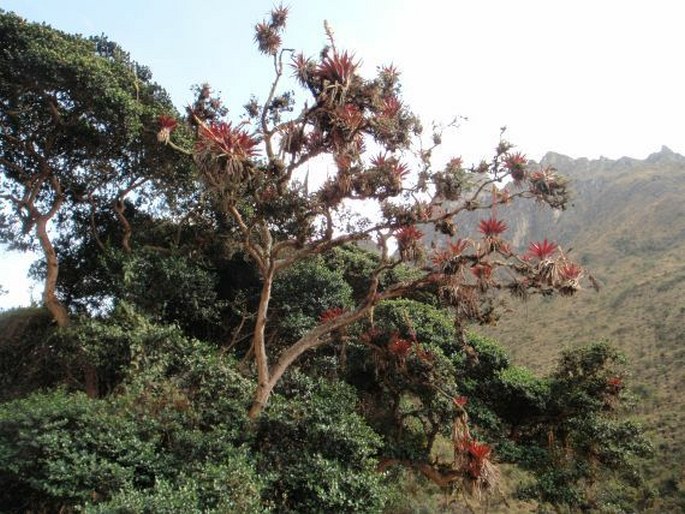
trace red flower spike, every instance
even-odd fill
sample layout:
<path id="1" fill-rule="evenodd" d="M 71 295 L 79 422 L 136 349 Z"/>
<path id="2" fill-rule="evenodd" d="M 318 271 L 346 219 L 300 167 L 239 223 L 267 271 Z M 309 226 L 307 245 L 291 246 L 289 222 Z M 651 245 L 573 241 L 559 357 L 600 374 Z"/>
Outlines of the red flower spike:
<path id="1" fill-rule="evenodd" d="M 255 26 L 255 34 L 254 39 L 258 46 L 259 51 L 268 55 L 275 55 L 282 42 L 281 37 L 277 32 L 278 28 L 271 24 L 264 21 Z"/>
<path id="2" fill-rule="evenodd" d="M 505 164 L 504 162 L 506 168 L 512 171 L 517 170 L 523 170 L 527 162 L 526 156 L 520 153 L 510 154 L 505 157 Z"/>
<path id="3" fill-rule="evenodd" d="M 457 256 L 461 255 L 464 251 L 470 244 L 469 240 L 464 240 L 460 238 L 455 241 L 449 244 L 449 250 L 453 256 Z"/>
<path id="4" fill-rule="evenodd" d="M 312 59 L 308 58 L 305 58 L 303 54 L 300 53 L 292 57 L 292 61 L 290 65 L 294 70 L 294 74 L 297 78 L 301 85 L 306 85 L 311 73 L 315 71 L 316 67 Z"/>
<path id="5" fill-rule="evenodd" d="M 172 131 L 177 127 L 178 123 L 176 119 L 170 116 L 166 115 L 159 115 L 158 121 L 160 129 L 169 129 L 167 130 Z"/>
<path id="6" fill-rule="evenodd" d="M 491 217 L 491 218 L 480 221 L 479 225 L 478 230 L 487 237 L 491 237 L 500 235 L 508 228 L 505 222 L 501 220 Z"/>
<path id="7" fill-rule="evenodd" d="M 489 457 L 492 451 L 489 445 L 485 443 L 480 443 L 477 441 L 472 441 L 467 448 L 468 453 L 473 457 L 481 461 Z"/>
<path id="8" fill-rule="evenodd" d="M 401 358 L 405 358 L 411 349 L 413 342 L 409 340 L 401 338 L 396 334 L 394 334 L 391 339 L 388 345 L 388 348 L 390 352 Z"/>
<path id="9" fill-rule="evenodd" d="M 533 242 L 530 243 L 527 254 L 531 257 L 535 257 L 541 261 L 546 259 L 550 257 L 558 249 L 558 245 L 552 242 L 550 242 L 545 238 L 543 241 Z"/>
<path id="10" fill-rule="evenodd" d="M 399 244 L 403 246 L 407 246 L 418 241 L 422 238 L 424 234 L 418 229 L 414 226 L 407 226 L 399 228 L 395 234 Z"/>
<path id="11" fill-rule="evenodd" d="M 159 128 L 160 126 L 157 136 L 158 141 L 164 143 L 168 143 L 170 138 L 171 132 L 177 127 L 178 123 L 176 119 L 170 116 L 162 115 L 158 117 Z"/>
<path id="12" fill-rule="evenodd" d="M 463 166 L 463 159 L 460 157 L 455 157 L 449 160 L 446 166 L 446 171 L 453 172 L 455 172 L 461 170 Z"/>
<path id="13" fill-rule="evenodd" d="M 371 159 L 371 164 L 372 166 L 377 168 L 381 168 L 387 164 L 389 159 L 383 154 L 379 153 L 377 156 Z"/>
<path id="14" fill-rule="evenodd" d="M 477 264 L 473 266 L 472 265 L 471 270 L 472 274 L 479 280 L 486 281 L 490 279 L 492 275 L 493 269 L 489 264 Z"/>
<path id="15" fill-rule="evenodd" d="M 399 70 L 395 66 L 391 64 L 392 65 L 384 66 L 380 67 L 379 73 L 381 77 L 392 83 L 396 82 L 400 75 Z"/>
<path id="16" fill-rule="evenodd" d="M 466 450 L 471 460 L 468 466 L 468 473 L 474 478 L 480 477 L 482 471 L 486 461 L 489 457 L 492 451 L 489 445 L 475 441 L 471 441 L 466 446 Z"/>
<path id="17" fill-rule="evenodd" d="M 326 323 L 334 320 L 341 316 L 344 312 L 343 308 L 338 307 L 334 307 L 326 310 L 320 314 L 319 319 L 320 323 Z"/>
<path id="18" fill-rule="evenodd" d="M 383 98 L 381 109 L 381 115 L 386 118 L 392 118 L 397 115 L 401 108 L 401 103 L 396 97 L 392 96 L 387 97 Z"/>
<path id="19" fill-rule="evenodd" d="M 251 136 L 244 130 L 239 127 L 233 127 L 231 123 L 222 122 L 218 122 L 207 125 L 201 125 L 199 134 L 201 139 L 197 142 L 198 150 L 211 152 L 226 156 L 232 159 L 245 160 L 256 155 L 258 151 L 255 147 L 259 142 Z"/>
<path id="20" fill-rule="evenodd" d="M 453 403 L 457 406 L 461 408 L 463 408 L 468 402 L 468 397 L 463 395 L 458 396 L 453 398 Z"/>
<path id="21" fill-rule="evenodd" d="M 409 174 L 409 169 L 407 165 L 402 163 L 397 162 L 392 166 L 391 172 L 394 178 L 400 181 L 407 177 Z"/>
<path id="22" fill-rule="evenodd" d="M 621 378 L 619 377 L 612 377 L 608 379 L 607 383 L 610 388 L 615 391 L 618 391 L 623 388 L 623 382 Z"/>
<path id="23" fill-rule="evenodd" d="M 358 130 L 362 124 L 364 120 L 363 114 L 356 105 L 348 103 L 338 108 L 335 112 L 338 119 L 343 126 L 345 128 L 351 132 L 354 132 Z"/>
<path id="24" fill-rule="evenodd" d="M 282 4 L 272 10 L 271 15 L 271 25 L 276 28 L 284 28 L 288 15 L 288 8 L 286 8 Z"/>
<path id="25" fill-rule="evenodd" d="M 560 271 L 560 275 L 563 280 L 577 280 L 582 273 L 582 268 L 578 264 L 572 263 L 567 263 L 562 267 Z"/>
<path id="26" fill-rule="evenodd" d="M 360 63 L 354 62 L 353 55 L 349 55 L 347 51 L 343 53 L 333 52 L 333 56 L 325 56 L 315 71 L 321 79 L 342 84 L 347 84 L 351 79 Z"/>
<path id="27" fill-rule="evenodd" d="M 452 256 L 450 252 L 446 250 L 437 251 L 437 249 L 431 258 L 431 260 L 437 269 L 441 270 L 445 264 L 446 264 L 451 260 Z"/>

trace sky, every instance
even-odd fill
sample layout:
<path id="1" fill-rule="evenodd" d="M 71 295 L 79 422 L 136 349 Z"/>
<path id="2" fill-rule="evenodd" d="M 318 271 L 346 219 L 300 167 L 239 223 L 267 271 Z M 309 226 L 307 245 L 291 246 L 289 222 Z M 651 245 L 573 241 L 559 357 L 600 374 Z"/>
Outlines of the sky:
<path id="1" fill-rule="evenodd" d="M 308 0 L 283 0 L 291 11 L 283 45 L 314 56 L 326 42 L 322 21 L 327 19 L 334 32 L 337 47 L 353 52 L 363 62 L 362 73 L 370 77 L 378 65 L 394 64 L 402 73 L 403 98 L 429 127 L 432 121 L 447 123 L 456 116 L 468 118 L 444 140 L 445 151 L 472 163 L 490 155 L 499 138 L 500 127 L 507 126 L 506 137 L 530 158 L 538 160 L 549 150 L 575 157 L 644 158 L 664 146 L 685 155 L 685 75 L 682 71 L 685 4 L 678 0 Z M 179 109 L 191 101 L 190 85 L 208 82 L 220 93 L 236 117 L 251 94 L 264 98 L 272 76 L 271 61 L 258 53 L 252 41 L 254 25 L 267 16 L 274 2 L 263 0 L 120 0 L 111 3 L 88 0 L 0 0 L 0 8 L 67 32 L 88 35 L 105 34 L 131 53 L 133 59 L 150 67 L 155 80 L 168 90 Z M 0 285 L 11 292 L 0 297 L 0 308 L 30 303 L 32 294 L 24 277 L 31 260 L 19 254 L 0 253 Z M 41 286 L 34 286 L 33 300 L 39 300 Z"/>

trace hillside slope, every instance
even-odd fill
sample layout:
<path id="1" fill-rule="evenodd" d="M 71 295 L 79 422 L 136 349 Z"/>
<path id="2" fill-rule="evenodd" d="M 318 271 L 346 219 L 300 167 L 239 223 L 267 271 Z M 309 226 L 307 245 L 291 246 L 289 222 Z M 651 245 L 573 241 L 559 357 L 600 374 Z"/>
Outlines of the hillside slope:
<path id="1" fill-rule="evenodd" d="M 590 290 L 570 299 L 534 299 L 524 304 L 509 302 L 511 313 L 485 332 L 503 341 L 518 363 L 540 370 L 547 370 L 562 347 L 605 339 L 620 347 L 627 355 L 634 375 L 631 381 L 640 400 L 635 411 L 645 416 L 655 440 L 660 464 L 656 485 L 666 495 L 664 488 L 683 488 L 682 464 L 685 460 L 685 396 L 685 215 L 685 157 L 664 148 L 645 159 L 575 159 L 549 152 L 540 164 L 552 166 L 571 179 L 574 204 L 562 213 L 554 213 L 528 205 L 500 212 L 509 225 L 509 235 L 520 248 L 554 233 L 565 250 L 572 246 L 572 255 L 586 266 L 603 285 L 599 293 Z"/>

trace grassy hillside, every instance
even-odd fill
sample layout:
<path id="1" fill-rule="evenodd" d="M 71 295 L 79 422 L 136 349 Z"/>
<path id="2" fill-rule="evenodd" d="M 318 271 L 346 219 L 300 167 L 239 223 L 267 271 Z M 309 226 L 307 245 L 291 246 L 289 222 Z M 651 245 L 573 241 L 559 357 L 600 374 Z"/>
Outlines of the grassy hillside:
<path id="1" fill-rule="evenodd" d="M 561 348 L 604 338 L 620 347 L 628 357 L 633 375 L 634 391 L 639 399 L 635 412 L 643 416 L 655 441 L 656 454 L 650 470 L 658 495 L 669 497 L 662 508 L 683 504 L 685 443 L 685 299 L 685 158 L 665 148 L 644 160 L 572 159 L 556 154 L 548 154 L 542 163 L 554 166 L 571 179 L 574 192 L 573 207 L 557 215 L 530 207 L 505 212 L 512 236 L 520 246 L 552 234 L 560 234 L 560 243 L 566 248 L 571 244 L 573 255 L 592 271 L 603 286 L 600 292 L 586 291 L 571 299 L 534 299 L 524 304 L 509 302 L 510 313 L 496 326 L 486 328 L 487 333 L 499 339 L 507 346 L 518 363 L 540 370 L 548 370 Z"/>

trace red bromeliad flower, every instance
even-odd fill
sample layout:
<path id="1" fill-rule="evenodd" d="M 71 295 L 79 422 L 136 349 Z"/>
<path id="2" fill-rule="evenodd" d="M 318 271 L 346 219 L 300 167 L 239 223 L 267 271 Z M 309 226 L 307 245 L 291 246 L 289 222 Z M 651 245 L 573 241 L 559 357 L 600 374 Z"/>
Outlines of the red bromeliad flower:
<path id="1" fill-rule="evenodd" d="M 309 58 L 305 58 L 303 54 L 301 53 L 293 56 L 290 66 L 294 69 L 294 73 L 301 85 L 305 86 L 310 78 L 316 71 L 316 66 L 313 60 Z"/>
<path id="2" fill-rule="evenodd" d="M 453 256 L 457 256 L 462 254 L 466 248 L 470 245 L 470 241 L 459 238 L 457 240 L 449 244 L 449 250 Z"/>
<path id="3" fill-rule="evenodd" d="M 470 458 L 470 462 L 468 466 L 468 473 L 474 478 L 480 477 L 484 465 L 491 454 L 492 450 L 490 446 L 484 443 L 480 443 L 474 440 L 468 443 L 466 450 Z"/>
<path id="4" fill-rule="evenodd" d="M 178 123 L 176 119 L 170 116 L 166 115 L 160 115 L 158 119 L 159 126 L 159 130 L 157 136 L 158 141 L 165 143 L 167 143 L 169 140 L 171 132 L 177 127 Z"/>
<path id="5" fill-rule="evenodd" d="M 342 127 L 352 133 L 358 131 L 364 121 L 364 117 L 359 107 L 353 104 L 348 103 L 336 109 L 335 113 L 338 121 L 342 124 Z"/>
<path id="6" fill-rule="evenodd" d="M 377 156 L 372 158 L 371 160 L 371 164 L 372 166 L 377 168 L 381 168 L 388 164 L 388 163 L 390 159 L 384 154 L 379 153 Z"/>
<path id="7" fill-rule="evenodd" d="M 511 177 L 513 178 L 516 183 L 518 183 L 525 178 L 525 167 L 527 163 L 526 156 L 520 153 L 508 154 L 505 158 L 505 167 L 510 170 Z"/>
<path id="8" fill-rule="evenodd" d="M 543 241 L 533 242 L 530 243 L 527 254 L 531 257 L 535 257 L 541 261 L 546 259 L 550 257 L 557 249 L 558 245 L 552 242 L 550 242 L 545 238 Z"/>
<path id="9" fill-rule="evenodd" d="M 436 250 L 431 259 L 434 265 L 441 271 L 445 265 L 452 259 L 452 254 L 447 250 Z"/>
<path id="10" fill-rule="evenodd" d="M 319 319 L 320 323 L 326 323 L 334 320 L 341 316 L 345 311 L 340 307 L 334 307 L 326 310 L 320 314 Z"/>
<path id="11" fill-rule="evenodd" d="M 398 79 L 400 74 L 399 70 L 395 66 L 391 64 L 392 65 L 384 66 L 380 67 L 379 71 L 379 75 L 384 79 L 391 83 L 395 83 Z"/>
<path id="12" fill-rule="evenodd" d="M 508 228 L 505 222 L 501 220 L 491 217 L 491 218 L 480 221 L 479 225 L 478 230 L 487 237 L 491 237 L 500 235 Z"/>
<path id="13" fill-rule="evenodd" d="M 160 115 L 158 119 L 160 129 L 168 129 L 172 132 L 178 124 L 177 120 L 171 116 L 165 115 Z"/>
<path id="14" fill-rule="evenodd" d="M 371 159 L 371 165 L 376 168 L 387 168 L 393 177 L 400 180 L 404 179 L 409 173 L 409 169 L 408 165 L 401 163 L 394 157 L 388 157 L 384 154 L 379 153 L 377 156 Z"/>
<path id="15" fill-rule="evenodd" d="M 199 151 L 215 153 L 232 159 L 243 160 L 253 157 L 259 152 L 256 146 L 259 142 L 247 132 L 239 127 L 233 127 L 230 122 L 216 122 L 209 125 L 201 125 L 199 133 L 200 138 L 197 145 Z"/>
<path id="16" fill-rule="evenodd" d="M 616 392 L 620 391 L 623 387 L 623 382 L 621 378 L 616 376 L 617 377 L 612 377 L 608 379 L 607 383 L 609 387 L 612 391 Z"/>
<path id="17" fill-rule="evenodd" d="M 395 355 L 401 358 L 406 357 L 410 350 L 413 344 L 411 340 L 400 338 L 398 334 L 393 334 L 388 346 L 389 351 Z"/>
<path id="18" fill-rule="evenodd" d="M 436 251 L 431 259 L 435 266 L 441 269 L 454 258 L 462 255 L 466 248 L 470 245 L 470 241 L 459 238 L 455 241 L 449 244 L 447 248 L 442 250 Z"/>
<path id="19" fill-rule="evenodd" d="M 348 84 L 359 65 L 359 61 L 355 62 L 353 56 L 346 51 L 341 54 L 334 50 L 332 57 L 327 55 L 320 63 L 316 70 L 317 75 L 323 80 L 335 83 Z"/>
<path id="20" fill-rule="evenodd" d="M 490 279 L 492 275 L 493 269 L 491 265 L 487 264 L 477 264 L 473 266 L 472 265 L 471 270 L 472 274 L 479 280 L 486 281 Z"/>
<path id="21" fill-rule="evenodd" d="M 461 169 L 463 166 L 463 159 L 460 157 L 453 157 L 447 164 L 446 169 L 451 171 L 455 171 Z"/>
<path id="22" fill-rule="evenodd" d="M 396 116 L 401 108 L 401 102 L 394 96 L 388 96 L 383 98 L 382 102 L 381 111 L 381 116 L 388 118 L 392 118 Z"/>
<path id="23" fill-rule="evenodd" d="M 288 14 L 288 8 L 286 8 L 282 4 L 272 10 L 271 15 L 271 25 L 277 28 L 281 28 L 285 26 Z"/>
<path id="24" fill-rule="evenodd" d="M 422 238 L 424 234 L 418 229 L 414 226 L 406 226 L 399 228 L 395 234 L 398 242 L 401 246 L 409 246 L 414 243 L 418 241 Z"/>
<path id="25" fill-rule="evenodd" d="M 453 398 L 453 403 L 457 406 L 461 408 L 463 408 L 468 402 L 468 397 L 463 395 L 458 396 Z"/>
<path id="26" fill-rule="evenodd" d="M 395 162 L 391 170 L 391 174 L 393 179 L 401 184 L 401 181 L 405 179 L 409 174 L 409 169 L 407 165 L 399 162 Z"/>
<path id="27" fill-rule="evenodd" d="M 254 39 L 258 46 L 260 52 L 269 55 L 275 55 L 281 45 L 282 41 L 281 37 L 278 32 L 279 27 L 265 21 L 255 25 L 255 34 Z"/>
<path id="28" fill-rule="evenodd" d="M 572 263 L 566 263 L 560 270 L 560 277 L 564 280 L 577 280 L 582 273 L 582 268 L 578 264 Z"/>

